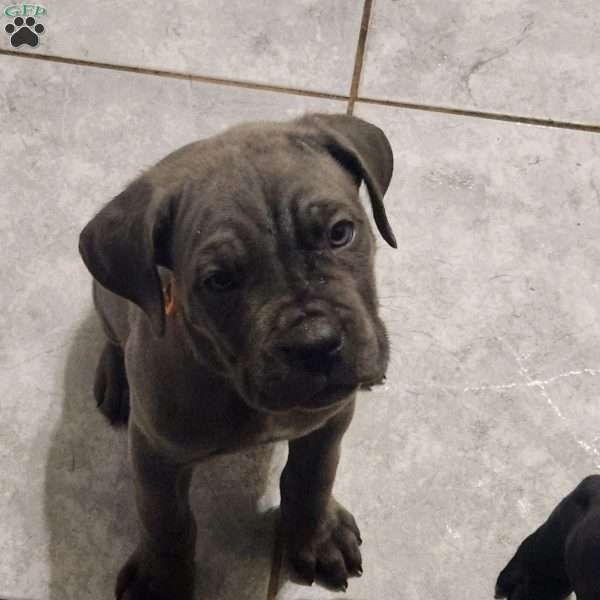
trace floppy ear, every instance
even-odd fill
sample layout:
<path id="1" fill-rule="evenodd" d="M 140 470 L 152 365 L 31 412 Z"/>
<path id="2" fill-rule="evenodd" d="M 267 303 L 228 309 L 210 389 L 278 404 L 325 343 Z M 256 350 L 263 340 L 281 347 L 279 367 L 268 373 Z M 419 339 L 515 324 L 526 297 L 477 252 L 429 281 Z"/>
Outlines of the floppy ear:
<path id="1" fill-rule="evenodd" d="M 389 186 L 394 168 L 394 157 L 389 141 L 381 129 L 356 117 L 345 115 L 312 114 L 298 119 L 302 123 L 316 125 L 325 136 L 324 145 L 327 151 L 345 168 L 351 172 L 359 185 L 362 179 L 366 184 L 376 225 L 384 240 L 393 248 L 397 247 L 396 238 L 387 217 L 383 203 L 383 197 Z"/>
<path id="2" fill-rule="evenodd" d="M 171 218 L 171 200 L 153 197 L 153 187 L 142 177 L 131 184 L 103 208 L 82 230 L 79 240 L 79 251 L 87 268 L 98 282 L 109 290 L 137 304 L 149 317 L 154 333 L 159 337 L 164 334 L 165 321 L 162 288 L 156 264 L 169 266 L 167 236 Z"/>
<path id="3" fill-rule="evenodd" d="M 352 173 L 359 184 L 363 179 L 369 193 L 374 219 L 378 229 L 382 236 L 390 246 L 397 248 L 396 240 L 388 220 L 383 202 L 383 197 L 388 188 L 393 172 L 393 153 L 387 138 L 381 129 L 357 117 L 339 114 L 311 114 L 299 119 L 300 123 L 316 125 L 325 136 L 324 145 L 327 150 L 341 165 Z"/>

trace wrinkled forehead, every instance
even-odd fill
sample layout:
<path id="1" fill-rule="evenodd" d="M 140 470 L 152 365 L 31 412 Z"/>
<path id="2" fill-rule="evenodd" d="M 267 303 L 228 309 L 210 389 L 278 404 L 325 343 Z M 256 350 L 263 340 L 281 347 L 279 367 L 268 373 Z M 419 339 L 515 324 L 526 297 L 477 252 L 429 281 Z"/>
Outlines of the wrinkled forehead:
<path id="1" fill-rule="evenodd" d="M 229 230 L 232 239 L 236 237 L 242 240 L 251 236 L 293 237 L 294 231 L 307 225 L 316 213 L 323 219 L 342 211 L 347 216 L 362 219 L 364 212 L 357 200 L 357 190 L 351 176 L 329 155 L 295 141 L 278 140 L 274 143 L 254 144 L 248 148 L 235 147 L 222 149 L 218 167 L 191 179 L 186 190 L 185 209 L 188 231 L 192 229 L 196 243 L 209 242 L 212 237 L 224 241 Z"/>

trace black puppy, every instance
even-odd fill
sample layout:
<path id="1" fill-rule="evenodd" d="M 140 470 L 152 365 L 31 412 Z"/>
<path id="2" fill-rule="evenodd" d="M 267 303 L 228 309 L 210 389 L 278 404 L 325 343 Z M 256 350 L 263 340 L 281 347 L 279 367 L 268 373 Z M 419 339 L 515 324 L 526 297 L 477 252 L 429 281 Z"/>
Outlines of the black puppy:
<path id="1" fill-rule="evenodd" d="M 496 598 L 507 598 L 511 600 L 562 600 L 574 591 L 578 600 L 600 600 L 600 475 L 593 475 L 586 478 L 567 496 L 558 505 L 544 524 L 523 541 L 512 559 L 500 574 L 496 586 Z"/>

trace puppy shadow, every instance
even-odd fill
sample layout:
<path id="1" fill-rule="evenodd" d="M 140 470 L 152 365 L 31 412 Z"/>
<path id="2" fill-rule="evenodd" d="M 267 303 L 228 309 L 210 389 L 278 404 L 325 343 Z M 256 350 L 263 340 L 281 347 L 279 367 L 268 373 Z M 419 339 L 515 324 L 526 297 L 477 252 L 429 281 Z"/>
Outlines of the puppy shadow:
<path id="1" fill-rule="evenodd" d="M 357 596 L 352 593 L 352 586 L 354 579 L 349 579 L 349 591 L 343 592 L 332 588 L 318 577 L 312 585 L 307 584 L 294 570 L 287 557 L 284 548 L 283 555 L 280 559 L 280 570 L 274 587 L 278 592 L 272 597 L 275 599 L 279 597 L 278 593 L 283 589 L 286 583 L 291 583 L 298 587 L 293 596 L 294 600 L 313 600 L 317 597 L 323 600 L 362 600 L 368 600 L 361 596 Z M 305 589 L 307 596 L 303 595 Z M 312 595 L 316 593 L 318 596 Z"/>
<path id="2" fill-rule="evenodd" d="M 114 582 L 119 569 L 137 543 L 138 525 L 133 492 L 133 479 L 127 454 L 127 434 L 125 428 L 113 429 L 97 410 L 92 391 L 96 365 L 105 340 L 96 315 L 91 311 L 77 329 L 69 350 L 64 371 L 57 374 L 57 389 L 62 389 L 62 414 L 51 437 L 45 473 L 44 509 L 48 532 L 49 600 L 109 599 L 114 597 Z M 276 468 L 272 464 L 274 446 L 264 446 L 247 453 L 216 458 L 197 467 L 192 487 L 191 501 L 198 525 L 197 570 L 197 598 L 220 600 L 264 600 L 270 570 L 277 513 L 272 510 L 259 510 L 259 505 L 269 505 L 269 482 Z"/>
<path id="3" fill-rule="evenodd" d="M 349 600 L 368 600 L 363 597 L 355 596 L 350 588 L 357 579 L 351 576 L 348 581 L 350 587 L 348 591 L 343 592 L 330 586 L 323 579 L 318 576 L 312 584 L 307 583 L 295 570 L 288 556 L 285 541 L 282 536 L 281 525 L 279 525 L 277 541 L 274 553 L 274 575 L 272 583 L 272 592 L 267 600 L 277 600 L 282 589 L 289 583 L 297 587 L 293 596 L 294 600 L 315 600 L 315 593 L 323 600 L 336 600 L 340 599 Z M 279 518 L 281 512 L 277 509 L 277 517 Z M 305 590 L 308 595 L 304 596 Z"/>

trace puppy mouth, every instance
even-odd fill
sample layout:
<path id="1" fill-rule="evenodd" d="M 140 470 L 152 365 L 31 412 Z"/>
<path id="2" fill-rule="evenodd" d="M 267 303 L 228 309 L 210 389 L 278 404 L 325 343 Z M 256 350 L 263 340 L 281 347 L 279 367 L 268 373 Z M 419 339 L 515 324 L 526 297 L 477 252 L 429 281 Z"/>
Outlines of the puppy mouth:
<path id="1" fill-rule="evenodd" d="M 332 407 L 349 399 L 359 390 L 369 390 L 374 386 L 381 385 L 385 380 L 385 369 L 379 368 L 366 370 L 361 373 L 356 373 L 350 368 L 340 368 L 329 374 L 321 373 L 312 373 L 301 370 L 289 370 L 286 377 L 274 377 L 265 381 L 253 381 L 251 373 L 246 374 L 248 385 L 248 403 L 256 408 L 268 412 L 279 413 L 291 410 L 319 411 Z"/>
<path id="2" fill-rule="evenodd" d="M 318 410 L 329 407 L 345 400 L 351 395 L 360 389 L 363 390 L 371 390 L 373 387 L 383 385 L 386 380 L 386 375 L 384 374 L 351 383 L 329 383 L 321 390 L 314 394 L 307 400 L 301 403 L 298 408 L 305 410 Z"/>
<path id="3" fill-rule="evenodd" d="M 321 390 L 304 401 L 297 407 L 303 410 L 308 410 L 312 411 L 327 408 L 346 399 L 360 387 L 360 384 L 338 383 L 332 383 L 327 385 Z"/>
<path id="4" fill-rule="evenodd" d="M 292 410 L 297 410 L 313 412 L 329 408 L 346 400 L 360 388 L 360 382 L 353 383 L 328 383 L 314 391 L 314 389 L 305 394 L 296 397 L 293 401 L 286 403 L 280 403 L 275 400 L 280 394 L 271 394 L 259 393 L 259 400 L 256 406 L 263 410 L 273 413 L 280 413 Z"/>

